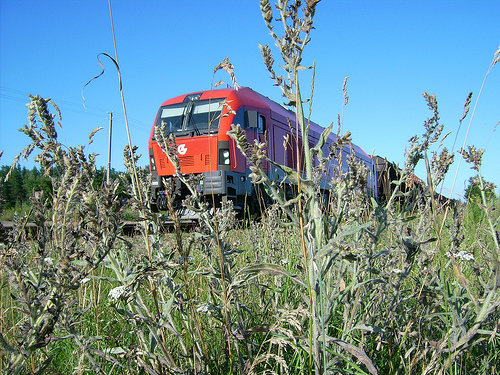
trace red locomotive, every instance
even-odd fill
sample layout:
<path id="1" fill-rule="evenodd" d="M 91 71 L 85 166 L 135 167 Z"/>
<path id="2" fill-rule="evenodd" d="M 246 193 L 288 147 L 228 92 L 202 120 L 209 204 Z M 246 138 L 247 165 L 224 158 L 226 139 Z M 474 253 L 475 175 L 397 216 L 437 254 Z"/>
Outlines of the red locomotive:
<path id="1" fill-rule="evenodd" d="M 231 138 L 227 134 L 233 124 L 240 124 L 245 131 L 250 144 L 255 138 L 266 144 L 267 156 L 273 161 L 294 168 L 296 167 L 296 157 L 295 114 L 277 103 L 249 88 L 229 88 L 197 92 L 181 96 L 165 101 L 161 106 L 157 115 L 149 141 L 149 156 L 152 178 L 151 195 L 153 209 L 166 210 L 167 206 L 165 183 L 169 184 L 177 206 L 187 193 L 186 190 L 175 176 L 175 168 L 156 141 L 154 134 L 155 126 L 163 125 L 166 132 L 175 136 L 180 167 L 182 174 L 202 174 L 198 190 L 211 202 L 214 195 L 216 202 L 232 200 L 235 207 L 241 209 L 246 202 L 253 202 L 255 198 L 255 189 L 249 177 L 250 172 L 248 162 Z M 343 149 L 346 154 L 354 152 L 358 160 L 362 160 L 370 170 L 367 187 L 369 194 L 376 195 L 377 189 L 376 166 L 370 157 L 358 146 Z M 314 147 L 324 129 L 316 124 L 310 123 L 309 144 Z M 264 169 L 273 178 L 282 179 L 283 173 L 264 163 Z M 331 133 L 324 151 L 328 156 L 328 146 L 337 138 Z M 222 102 L 229 103 L 231 110 Z M 329 176 L 324 176 L 323 181 L 327 181 Z"/>

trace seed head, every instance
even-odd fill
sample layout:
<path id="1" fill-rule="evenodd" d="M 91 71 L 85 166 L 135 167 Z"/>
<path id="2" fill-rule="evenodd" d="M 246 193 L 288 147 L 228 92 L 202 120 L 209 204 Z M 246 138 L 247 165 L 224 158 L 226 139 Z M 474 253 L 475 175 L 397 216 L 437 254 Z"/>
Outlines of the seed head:
<path id="1" fill-rule="evenodd" d="M 464 150 L 463 148 L 459 150 L 459 152 L 466 161 L 468 163 L 472 164 L 471 169 L 473 169 L 479 171 L 481 166 L 482 160 L 482 156 L 485 150 L 481 149 L 476 150 L 475 145 L 470 145 L 472 146 L 468 146 L 468 151 Z"/>

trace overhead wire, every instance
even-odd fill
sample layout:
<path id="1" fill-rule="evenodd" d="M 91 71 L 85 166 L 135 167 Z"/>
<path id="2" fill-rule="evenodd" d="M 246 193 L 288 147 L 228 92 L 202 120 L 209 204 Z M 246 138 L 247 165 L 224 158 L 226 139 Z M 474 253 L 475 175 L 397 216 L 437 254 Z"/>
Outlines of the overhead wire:
<path id="1" fill-rule="evenodd" d="M 87 106 L 83 109 L 81 104 L 51 96 L 51 98 L 61 109 L 63 114 L 69 112 L 97 118 L 108 118 L 107 114 L 111 110 L 93 106 Z M 0 86 L 0 97 L 18 102 L 29 102 L 28 96 L 29 92 L 26 90 L 19 90 Z M 138 119 L 128 117 L 131 128 L 150 134 L 151 125 Z M 117 113 L 114 115 L 114 119 L 119 123 L 124 124 L 125 120 L 124 115 Z"/>

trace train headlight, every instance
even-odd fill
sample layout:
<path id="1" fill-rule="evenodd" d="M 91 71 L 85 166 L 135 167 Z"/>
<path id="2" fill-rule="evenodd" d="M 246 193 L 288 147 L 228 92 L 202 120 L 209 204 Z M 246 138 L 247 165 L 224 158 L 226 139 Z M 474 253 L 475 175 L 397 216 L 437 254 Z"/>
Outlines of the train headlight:
<path id="1" fill-rule="evenodd" d="M 219 164 L 224 165 L 230 165 L 230 153 L 228 149 L 220 149 L 219 152 Z"/>
<path id="2" fill-rule="evenodd" d="M 150 162 L 151 172 L 156 172 L 156 167 L 155 162 L 153 149 L 151 148 L 149 148 L 149 152 Z"/>

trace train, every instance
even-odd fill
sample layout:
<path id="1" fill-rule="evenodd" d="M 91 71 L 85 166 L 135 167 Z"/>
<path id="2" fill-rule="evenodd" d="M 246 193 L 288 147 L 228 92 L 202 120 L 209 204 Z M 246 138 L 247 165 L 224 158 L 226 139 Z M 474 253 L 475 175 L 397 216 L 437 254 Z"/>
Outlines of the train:
<path id="1" fill-rule="evenodd" d="M 219 203 L 230 200 L 237 211 L 256 202 L 258 187 L 251 182 L 249 163 L 247 159 L 238 148 L 234 140 L 227 134 L 233 124 L 239 124 L 246 134 L 248 140 L 251 144 L 256 140 L 266 145 L 266 155 L 272 161 L 295 169 L 297 164 L 297 153 L 301 152 L 296 142 L 303 143 L 295 131 L 295 113 L 248 87 L 217 89 L 195 92 L 175 97 L 162 103 L 156 116 L 148 146 L 150 170 L 152 176 L 150 197 L 151 207 L 154 211 L 164 211 L 168 209 L 167 194 L 172 198 L 175 206 L 180 208 L 182 200 L 190 193 L 177 177 L 175 167 L 161 148 L 155 136 L 155 128 L 161 126 L 167 137 L 173 135 L 181 173 L 185 175 L 195 174 L 199 179 L 197 189 L 206 201 Z M 343 171 L 347 169 L 346 159 L 349 154 L 353 154 L 368 168 L 367 193 L 374 196 L 378 196 L 377 166 L 373 159 L 357 145 L 343 147 Z M 312 148 L 316 145 L 324 129 L 318 124 L 309 122 L 309 144 Z M 268 162 L 263 162 L 263 168 L 272 180 L 283 180 L 283 172 Z M 324 146 L 325 152 L 328 156 L 330 145 L 337 141 L 337 136 L 331 132 Z M 327 164 L 326 172 L 322 179 L 322 189 L 328 190 L 329 172 L 332 166 Z"/>

